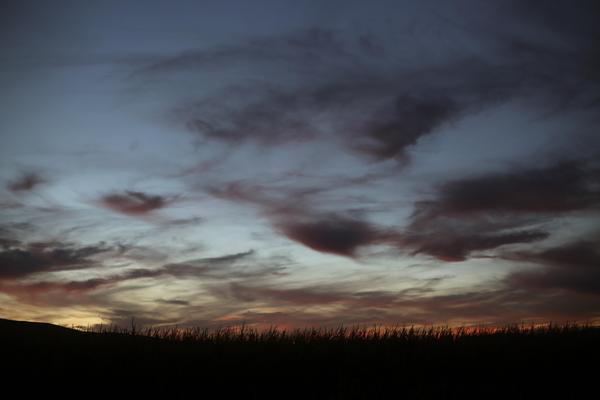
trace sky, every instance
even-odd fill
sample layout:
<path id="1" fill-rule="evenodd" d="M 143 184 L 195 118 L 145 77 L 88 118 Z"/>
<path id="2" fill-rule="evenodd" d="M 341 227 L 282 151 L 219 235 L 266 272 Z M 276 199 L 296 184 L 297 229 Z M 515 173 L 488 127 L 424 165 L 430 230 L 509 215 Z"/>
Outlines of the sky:
<path id="1" fill-rule="evenodd" d="M 600 47 L 600 4 L 596 1 L 261 1 L 19 1 L 4 1 L 0 18 L 0 287 L 0 317 L 70 325 L 127 324 L 134 317 L 138 325 L 219 327 L 243 324 L 260 328 L 355 325 L 440 325 L 501 324 L 544 321 L 596 321 L 600 319 Z"/>

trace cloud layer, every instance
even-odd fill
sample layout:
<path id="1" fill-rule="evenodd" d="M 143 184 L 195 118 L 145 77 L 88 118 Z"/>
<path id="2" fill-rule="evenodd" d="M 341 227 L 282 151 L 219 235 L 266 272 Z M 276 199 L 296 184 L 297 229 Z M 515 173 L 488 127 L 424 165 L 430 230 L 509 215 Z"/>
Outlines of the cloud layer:
<path id="1" fill-rule="evenodd" d="M 6 62 L 0 63 L 0 84 L 8 101 L 1 107 L 0 274 L 1 316 L 73 323 L 124 322 L 133 316 L 146 323 L 214 326 L 238 323 L 291 326 L 353 324 L 499 323 L 543 319 L 571 320 L 600 318 L 598 232 L 600 217 L 600 179 L 598 123 L 600 119 L 600 10 L 596 1 L 538 3 L 530 1 L 481 2 L 468 0 L 453 3 L 438 1 L 371 4 L 349 1 L 342 7 L 290 3 L 281 14 L 257 3 L 236 14 L 215 4 L 148 5 L 143 14 L 129 3 L 116 8 L 104 2 L 88 7 L 40 4 L 35 13 L 15 6 L 1 36 Z"/>

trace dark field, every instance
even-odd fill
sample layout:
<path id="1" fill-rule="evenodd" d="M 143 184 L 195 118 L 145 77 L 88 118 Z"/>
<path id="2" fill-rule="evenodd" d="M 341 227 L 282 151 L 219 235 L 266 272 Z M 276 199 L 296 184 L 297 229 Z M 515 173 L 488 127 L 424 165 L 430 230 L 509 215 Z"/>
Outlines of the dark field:
<path id="1" fill-rule="evenodd" d="M 509 327 L 497 330 L 437 329 L 422 330 L 400 329 L 376 330 L 354 329 L 255 332 L 249 329 L 212 331 L 196 330 L 166 330 L 82 332 L 52 325 L 0 320 L 0 340 L 4 387 L 17 387 L 17 394 L 9 398 L 27 398 L 36 393 L 65 397 L 150 398 L 230 398 L 251 399 L 274 398 L 342 399 L 495 398 L 595 398 L 598 394 L 598 362 L 600 358 L 600 328 L 587 326 L 558 326 L 541 328 Z M 24 384 L 15 384 L 23 378 Z"/>

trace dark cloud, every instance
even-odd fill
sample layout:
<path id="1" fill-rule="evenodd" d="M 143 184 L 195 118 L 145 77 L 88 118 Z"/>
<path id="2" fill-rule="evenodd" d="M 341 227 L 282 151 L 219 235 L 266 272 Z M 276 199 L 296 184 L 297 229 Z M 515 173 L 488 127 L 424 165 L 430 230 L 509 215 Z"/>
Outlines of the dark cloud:
<path id="1" fill-rule="evenodd" d="M 295 219 L 293 215 L 282 219 L 276 224 L 280 231 L 287 237 L 292 240 L 302 244 L 316 251 L 351 257 L 354 256 L 357 249 L 362 246 L 373 244 L 382 240 L 382 236 L 380 232 L 365 221 L 335 215 L 319 217 L 314 215 L 307 220 L 301 215 Z"/>
<path id="2" fill-rule="evenodd" d="M 281 233 L 289 239 L 301 244 L 316 251 L 354 258 L 358 249 L 363 246 L 389 242 L 394 234 L 382 230 L 358 216 L 349 213 L 319 212 L 313 209 L 309 202 L 310 198 L 326 190 L 318 187 L 306 188 L 285 188 L 269 187 L 261 185 L 249 185 L 242 182 L 234 182 L 219 188 L 208 188 L 209 192 L 216 197 L 239 203 L 251 204 L 259 208 L 269 220 L 276 231 Z M 339 186 L 343 186 L 349 183 L 340 182 Z"/>
<path id="3" fill-rule="evenodd" d="M 456 117 L 465 106 L 464 102 L 443 94 L 432 94 L 410 95 L 391 82 L 387 82 L 378 76 L 363 77 L 349 77 L 350 82 L 340 82 L 324 83 L 315 87 L 289 88 L 267 84 L 253 84 L 242 87 L 229 88 L 218 94 L 178 110 L 177 117 L 186 120 L 186 128 L 206 137 L 234 143 L 250 140 L 261 145 L 274 145 L 294 141 L 306 141 L 320 136 L 341 139 L 348 148 L 379 159 L 403 158 L 407 148 L 415 144 L 421 136 L 431 133 L 440 126 Z M 323 126 L 323 120 L 333 125 L 333 129 Z"/>
<path id="4" fill-rule="evenodd" d="M 239 181 L 233 182 L 220 188 L 212 187 L 207 190 L 214 196 L 231 201 L 254 205 L 268 218 L 275 230 L 292 240 L 319 252 L 355 257 L 360 247 L 378 244 L 384 244 L 408 250 L 413 254 L 427 254 L 444 261 L 464 261 L 474 252 L 493 250 L 503 245 L 530 243 L 548 238 L 550 233 L 540 226 L 547 218 L 572 212 L 598 209 L 600 205 L 600 172 L 591 162 L 580 161 L 560 163 L 541 168 L 520 169 L 453 180 L 437 186 L 433 199 L 417 202 L 408 224 L 403 228 L 383 228 L 369 222 L 361 213 L 335 212 L 319 212 L 315 207 L 315 196 L 325 191 L 319 187 L 307 188 L 268 186 Z"/>
<path id="5" fill-rule="evenodd" d="M 445 261 L 461 261 L 466 259 L 471 252 L 494 249 L 503 245 L 517 243 L 529 243 L 547 238 L 550 234 L 542 229 L 530 227 L 550 217 L 576 211 L 596 209 L 600 206 L 600 175 L 597 169 L 583 162 L 566 162 L 544 168 L 522 169 L 450 181 L 439 186 L 435 193 L 435 199 L 416 203 L 414 212 L 400 242 L 404 246 L 413 247 L 416 253 L 425 253 Z"/>
<path id="6" fill-rule="evenodd" d="M 523 252 L 507 257 L 514 260 L 531 262 L 539 264 L 538 270 L 517 271 L 507 277 L 508 284 L 514 287 L 539 290 L 558 289 L 563 289 L 584 294 L 600 295 L 600 241 L 582 240 L 565 244 L 561 246 L 547 249 L 539 252 Z"/>
<path id="7" fill-rule="evenodd" d="M 361 151 L 371 155 L 378 159 L 384 159 L 404 157 L 407 148 L 416 144 L 421 137 L 432 132 L 436 129 L 456 116 L 460 110 L 460 106 L 449 98 L 427 98 L 422 100 L 403 95 L 398 97 L 390 110 L 383 110 L 376 113 L 364 126 L 364 140 L 356 148 Z"/>
<path id="8" fill-rule="evenodd" d="M 79 269 L 88 268 L 97 265 L 97 261 L 93 260 L 93 256 L 102 253 L 107 252 L 109 249 L 103 245 L 78 247 L 68 244 L 51 242 L 47 243 L 37 242 L 26 244 L 12 242 L 0 252 L 0 279 L 9 279 L 18 278 L 38 273 L 44 272 Z"/>
<path id="9" fill-rule="evenodd" d="M 157 302 L 163 304 L 169 305 L 184 306 L 189 306 L 190 304 L 190 302 L 188 301 L 176 299 L 158 299 Z"/>
<path id="10" fill-rule="evenodd" d="M 448 182 L 438 188 L 435 200 L 418 203 L 414 217 L 416 226 L 422 223 L 426 224 L 431 220 L 441 216 L 455 216 L 460 217 L 480 213 L 558 213 L 600 207 L 600 170 L 588 166 L 581 162 L 566 162 L 544 168 L 515 170 L 507 172 L 489 174 L 473 178 L 467 178 Z"/>
<path id="11" fill-rule="evenodd" d="M 585 0 L 574 3 L 563 1 L 558 1 L 541 4 L 534 1 L 510 1 L 501 6 L 498 11 L 506 23 L 488 27 L 478 26 L 479 30 L 492 38 L 490 44 L 494 45 L 500 57 L 523 71 L 522 86 L 527 89 L 527 95 L 541 95 L 543 101 L 550 104 L 554 112 L 567 111 L 577 109 L 589 110 L 594 107 L 600 83 L 600 75 L 597 71 L 600 64 L 600 30 L 595 22 L 600 14 L 597 2 Z"/>
<path id="12" fill-rule="evenodd" d="M 150 195 L 144 192 L 132 191 L 127 191 L 123 193 L 118 193 L 108 194 L 99 199 L 102 205 L 116 212 L 132 216 L 142 216 L 150 214 L 155 211 L 163 208 L 169 205 L 174 199 L 156 195 Z"/>
<path id="13" fill-rule="evenodd" d="M 524 243 L 528 243 L 541 240 L 548 237 L 549 233 L 537 230 L 526 230 L 502 233 L 503 232 L 486 232 L 482 230 L 470 230 L 464 227 L 453 230 L 441 226 L 433 232 L 423 234 L 415 233 L 404 235 L 400 242 L 404 245 L 415 248 L 413 254 L 417 254 L 421 253 L 433 256 L 440 260 L 450 262 L 457 262 L 466 260 L 472 252 L 494 249 L 507 244 Z"/>
<path id="14" fill-rule="evenodd" d="M 7 189 L 15 193 L 31 191 L 36 187 L 45 182 L 45 180 L 39 174 L 32 172 L 24 173 L 21 176 L 7 184 Z"/>
<path id="15" fill-rule="evenodd" d="M 548 233 L 539 229 L 522 228 L 532 221 L 516 218 L 487 218 L 477 217 L 463 218 L 443 209 L 443 195 L 441 201 L 419 202 L 408 226 L 403 229 L 397 228 L 382 227 L 368 221 L 362 213 L 320 212 L 314 209 L 314 201 L 310 201 L 319 190 L 305 191 L 281 188 L 276 190 L 259 185 L 247 185 L 240 182 L 235 182 L 218 190 L 213 188 L 209 191 L 215 196 L 235 202 L 251 204 L 257 206 L 269 220 L 276 231 L 281 233 L 292 240 L 316 251 L 350 257 L 357 257 L 357 251 L 364 247 L 381 244 L 408 250 L 413 254 L 428 254 L 445 261 L 464 261 L 472 251 L 490 250 L 506 244 L 534 242 L 548 237 Z"/>
<path id="16" fill-rule="evenodd" d="M 384 77 L 360 71 L 341 81 L 339 75 L 328 82 L 309 82 L 299 87 L 291 87 L 287 84 L 261 83 L 251 83 L 226 89 L 192 104 L 187 104 L 174 111 L 174 119 L 182 122 L 187 129 L 204 137 L 236 144 L 249 141 L 265 146 L 269 146 L 318 138 L 340 141 L 346 148 L 380 160 L 393 158 L 404 159 L 408 148 L 416 144 L 421 137 L 432 133 L 445 124 L 455 119 L 468 108 L 478 108 L 496 98 L 488 89 L 484 96 L 477 93 L 451 95 L 449 90 L 429 90 L 427 83 L 424 90 L 416 90 L 415 83 L 399 85 L 397 81 L 403 81 L 403 77 Z M 429 80 L 426 76 L 415 78 Z"/>
<path id="17" fill-rule="evenodd" d="M 459 23 L 437 21 L 441 30 L 448 30 L 455 34 L 458 25 L 467 42 L 477 35 L 480 45 L 492 52 L 471 52 L 460 49 L 445 54 L 447 44 L 437 44 L 443 56 L 406 62 L 412 53 L 420 55 L 416 39 L 406 35 L 395 42 L 376 36 L 321 29 L 312 29 L 261 39 L 249 39 L 241 43 L 194 51 L 166 58 L 138 71 L 135 76 L 156 79 L 173 73 L 190 79 L 225 70 L 235 72 L 223 85 L 201 95 L 197 101 L 187 101 L 172 110 L 171 116 L 179 125 L 204 138 L 220 140 L 233 145 L 249 142 L 270 146 L 297 141 L 332 139 L 341 142 L 347 148 L 379 160 L 394 159 L 406 162 L 407 150 L 423 137 L 439 130 L 449 123 L 500 103 L 525 97 L 541 103 L 566 108 L 585 108 L 598 99 L 597 93 L 600 82 L 598 48 L 598 28 L 590 23 L 590 13 L 597 12 L 597 6 L 568 7 L 569 23 L 561 26 L 557 11 L 565 7 L 540 6 L 539 15 L 536 6 L 513 5 L 511 1 L 507 7 L 499 7 L 495 18 L 503 23 L 482 25 L 467 18 Z M 551 42 L 532 33 L 532 27 L 565 40 Z M 583 28 L 572 22 L 580 19 L 586 22 Z"/>
<path id="18" fill-rule="evenodd" d="M 511 71 L 510 77 L 498 76 L 497 71 L 486 70 L 482 63 L 452 61 L 444 71 L 430 66 L 412 70 L 403 65 L 396 68 L 383 68 L 380 63 L 383 51 L 374 56 L 373 52 L 377 39 L 371 36 L 367 47 L 364 37 L 355 38 L 324 30 L 310 30 L 285 36 L 253 41 L 221 50 L 217 49 L 194 52 L 158 63 L 142 74 L 167 73 L 174 70 L 204 72 L 225 58 L 231 61 L 230 65 L 244 65 L 245 69 L 274 70 L 268 80 L 246 79 L 246 73 L 240 73 L 240 79 L 193 102 L 184 104 L 174 110 L 172 116 L 176 122 L 202 137 L 224 141 L 233 144 L 249 141 L 267 146 L 316 138 L 329 138 L 343 143 L 347 148 L 378 159 L 405 159 L 407 148 L 417 143 L 420 137 L 430 134 L 467 111 L 475 111 L 506 96 L 506 91 L 515 91 L 508 84 L 518 81 L 519 70 Z"/>
<path id="19" fill-rule="evenodd" d="M 3 249 L 8 249 L 13 247 L 17 247 L 20 243 L 20 241 L 8 238 L 0 238 L 0 247 Z"/>
<path id="20" fill-rule="evenodd" d="M 209 264 L 213 265 L 220 264 L 232 264 L 238 261 L 249 258 L 255 254 L 254 250 L 247 250 L 249 251 L 237 253 L 216 257 L 203 258 L 198 260 L 197 262 L 203 264 Z"/>
<path id="21" fill-rule="evenodd" d="M 102 278 L 94 278 L 90 279 L 77 281 L 55 281 L 53 282 L 47 281 L 31 283 L 5 285 L 1 287 L 4 291 L 9 293 L 14 292 L 27 293 L 32 296 L 37 296 L 51 292 L 68 292 L 78 294 L 82 294 L 106 285 L 109 283 L 109 280 Z"/>

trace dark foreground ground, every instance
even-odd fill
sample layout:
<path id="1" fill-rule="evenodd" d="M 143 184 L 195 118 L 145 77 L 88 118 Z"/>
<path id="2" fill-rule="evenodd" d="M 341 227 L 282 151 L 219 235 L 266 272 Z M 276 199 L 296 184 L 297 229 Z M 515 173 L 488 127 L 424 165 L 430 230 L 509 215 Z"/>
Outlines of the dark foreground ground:
<path id="1" fill-rule="evenodd" d="M 87 333 L 52 325 L 0 320 L 0 358 L 2 387 L 18 390 L 9 398 L 26 398 L 43 393 L 45 397 L 126 398 L 213 398 L 261 399 L 265 398 L 350 399 L 370 399 L 549 398 L 597 398 L 600 381 L 600 329 L 589 327 L 559 327 L 539 329 L 508 328 L 495 332 L 459 332 L 441 329 L 426 331 L 395 330 L 376 333 L 360 330 L 306 331 L 286 334 L 276 331 L 260 334 L 247 330 L 243 333 L 228 331 L 213 332 L 197 331 L 144 332 L 154 337 L 122 333 Z"/>

